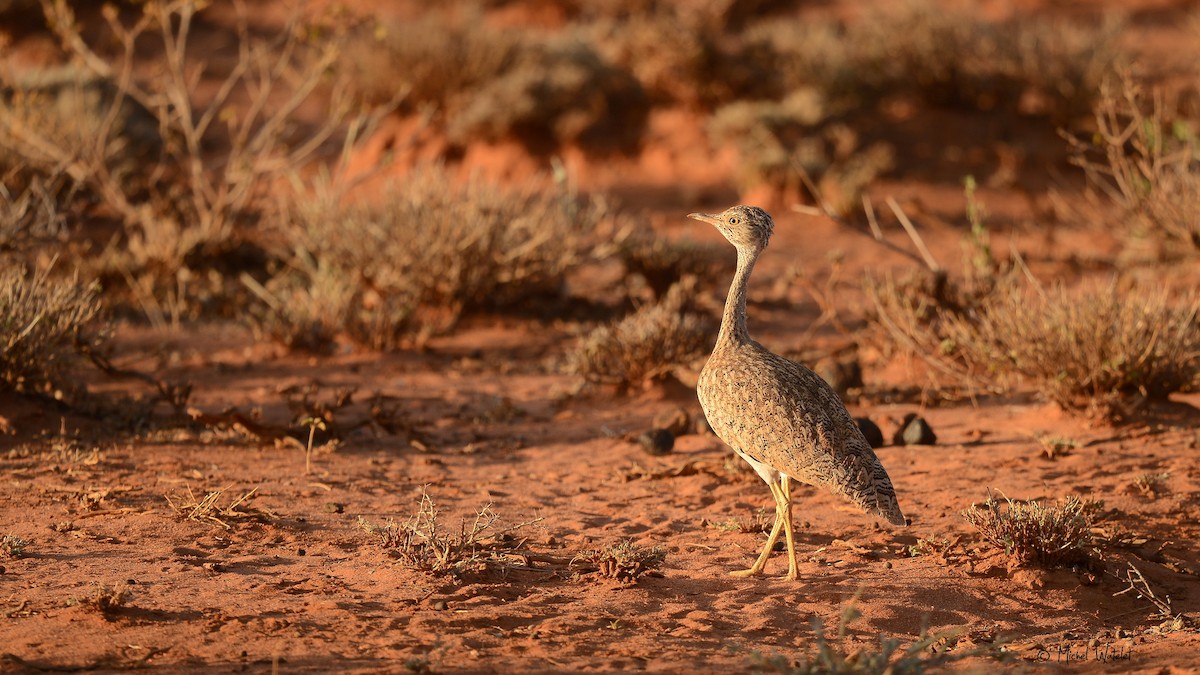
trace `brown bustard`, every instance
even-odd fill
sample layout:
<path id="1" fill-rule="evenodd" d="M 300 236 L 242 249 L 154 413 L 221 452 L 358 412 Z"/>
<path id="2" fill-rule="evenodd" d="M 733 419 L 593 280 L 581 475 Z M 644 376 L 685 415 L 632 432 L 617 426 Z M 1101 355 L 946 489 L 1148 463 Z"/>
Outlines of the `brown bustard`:
<path id="1" fill-rule="evenodd" d="M 737 267 L 726 303 L 716 345 L 698 380 L 697 393 L 712 430 L 755 469 L 772 491 L 776 504 L 775 520 L 765 547 L 752 567 L 731 574 L 745 576 L 761 574 L 781 532 L 785 533 L 789 560 L 788 579 L 796 579 L 797 569 L 791 514 L 790 480 L 795 480 L 824 487 L 896 525 L 906 525 L 889 476 L 836 393 L 812 370 L 769 351 L 749 337 L 746 322 L 747 284 L 757 258 L 767 246 L 774 225 L 771 216 L 759 207 L 735 206 L 720 214 L 691 213 L 688 217 L 713 224 L 737 249 Z"/>

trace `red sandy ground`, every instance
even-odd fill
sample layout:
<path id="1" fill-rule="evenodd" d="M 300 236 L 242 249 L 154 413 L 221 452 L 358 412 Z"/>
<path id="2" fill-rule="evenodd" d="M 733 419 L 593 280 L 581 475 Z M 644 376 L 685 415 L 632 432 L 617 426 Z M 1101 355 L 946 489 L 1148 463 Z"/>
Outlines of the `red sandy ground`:
<path id="1" fill-rule="evenodd" d="M 1028 397 L 943 401 L 936 381 L 915 363 L 883 354 L 867 332 L 848 337 L 824 323 L 811 339 L 799 341 L 821 312 L 802 286 L 786 281 L 793 266 L 823 282 L 832 271 L 831 251 L 842 253 L 834 304 L 857 327 L 866 307 L 858 282 L 864 270 L 903 269 L 912 263 L 827 220 L 791 214 L 779 200 L 777 235 L 754 278 L 750 330 L 775 350 L 826 354 L 857 339 L 866 377 L 865 394 L 847 401 L 852 411 L 876 419 L 889 439 L 905 412 L 921 412 L 940 437 L 936 446 L 885 447 L 879 451 L 912 523 L 902 530 L 875 523 L 822 491 L 802 486 L 796 493 L 800 580 L 783 580 L 786 562 L 778 553 L 762 579 L 734 579 L 726 573 L 751 563 L 764 535 L 716 527 L 733 519 L 748 522 L 771 501 L 764 485 L 711 434 L 682 435 L 671 454 L 654 458 L 625 437 L 651 428 L 655 417 L 682 409 L 695 419 L 700 409 L 690 388 L 669 382 L 624 395 L 603 389 L 584 390 L 556 368 L 579 324 L 549 318 L 478 316 L 421 352 L 382 354 L 347 347 L 331 358 L 290 355 L 235 326 L 198 326 L 165 334 L 125 325 L 118 334 L 119 364 L 196 385 L 191 405 L 207 412 L 262 407 L 265 420 L 286 421 L 281 388 L 318 382 L 326 399 L 337 386 L 393 396 L 405 424 L 396 434 L 368 425 L 316 450 L 310 475 L 298 446 L 261 444 L 233 431 L 172 430 L 114 437 L 98 422 L 9 396 L 0 401 L 0 532 L 30 541 L 26 556 L 0 559 L 0 670 L 107 670 L 146 665 L 187 672 L 271 671 L 745 671 L 773 655 L 792 659 L 813 649 L 815 617 L 832 629 L 851 603 L 861 613 L 839 645 L 846 651 L 876 648 L 881 634 L 910 644 L 923 630 L 960 630 L 959 650 L 1005 637 L 1016 668 L 1033 668 L 1039 661 L 1096 671 L 1187 672 L 1200 669 L 1200 634 L 1161 628 L 1151 606 L 1114 577 L 1132 561 L 1176 611 L 1197 615 L 1200 561 L 1199 396 L 1182 396 L 1124 427 L 1103 427 Z M 657 113 L 640 157 L 600 167 L 568 153 L 566 159 L 586 188 L 612 189 L 657 232 L 717 243 L 719 235 L 681 216 L 697 208 L 721 208 L 739 198 L 731 186 L 731 158 L 712 159 L 698 116 L 670 110 Z M 1103 535 L 1124 527 L 1135 541 L 1109 547 L 1093 572 L 1008 569 L 1004 555 L 981 541 L 959 512 L 990 490 L 1011 497 L 1052 501 L 1072 495 L 1104 499 Z M 426 488 L 450 529 L 488 503 L 514 531 L 527 557 L 505 556 L 458 578 L 423 574 L 396 562 L 357 521 L 406 520 Z M 980 193 L 994 220 L 1038 268 L 1064 279 L 1061 251 L 1108 257 L 1118 245 L 1062 226 L 1049 234 L 1026 226 L 1047 208 L 1007 183 Z M 958 186 L 917 178 L 875 186 L 876 197 L 893 194 L 915 212 L 938 259 L 958 263 L 961 230 L 962 199 Z M 571 569 L 575 553 L 626 539 L 667 550 L 663 572 L 628 586 Z M 245 507 L 258 517 L 186 520 L 167 502 L 186 503 L 189 488 L 196 498 L 223 488 L 222 505 L 256 489 Z M 503 145 L 470 149 L 464 165 L 519 177 L 539 169 L 539 162 Z M 124 605 L 105 615 L 86 603 L 99 584 L 129 591 Z M 960 539 L 946 554 L 909 555 L 919 538 Z M 1163 492 L 1146 496 L 1131 487 L 1136 475 L 1169 473 Z M 1051 459 L 1043 456 L 1038 438 L 1072 438 L 1079 446 Z M 611 279 L 611 268 L 582 270 L 570 283 L 583 287 Z M 138 392 L 137 386 L 97 379 L 92 389 Z M 960 121 L 959 142 L 970 148 L 971 125 Z M 365 418 L 363 402 L 338 415 Z M 996 662 L 979 658 L 967 664 L 990 671 Z M 1065 664 L 1064 647 L 1086 660 Z"/>

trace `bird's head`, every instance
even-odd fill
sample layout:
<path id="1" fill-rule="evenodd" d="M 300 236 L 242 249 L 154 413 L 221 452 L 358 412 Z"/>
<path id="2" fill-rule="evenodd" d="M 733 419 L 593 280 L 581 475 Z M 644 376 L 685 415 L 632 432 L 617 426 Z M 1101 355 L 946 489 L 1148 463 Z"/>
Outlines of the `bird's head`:
<path id="1" fill-rule="evenodd" d="M 739 205 L 734 206 L 719 214 L 692 213 L 687 217 L 712 224 L 738 249 L 760 250 L 766 247 L 774 228 L 773 220 L 765 210 L 754 206 Z"/>

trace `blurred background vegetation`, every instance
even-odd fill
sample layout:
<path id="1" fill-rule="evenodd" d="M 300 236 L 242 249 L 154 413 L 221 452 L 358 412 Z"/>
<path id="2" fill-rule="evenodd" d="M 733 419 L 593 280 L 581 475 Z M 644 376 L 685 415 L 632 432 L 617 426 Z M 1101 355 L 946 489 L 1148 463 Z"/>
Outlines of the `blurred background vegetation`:
<path id="1" fill-rule="evenodd" d="M 962 187 L 965 179 L 1028 198 L 1041 228 L 1093 229 L 1120 241 L 1121 252 L 1097 265 L 1108 283 L 1079 287 L 1053 279 L 1079 273 L 1080 251 L 1051 251 L 1050 277 L 1038 280 L 1016 248 L 994 246 L 970 181 L 962 213 L 948 216 L 966 251 L 962 266 L 931 262 L 851 281 L 868 300 L 862 316 L 843 322 L 811 279 L 800 279 L 846 342 L 872 341 L 921 356 L 956 385 L 1006 391 L 1032 379 L 1056 402 L 1118 418 L 1129 399 L 1159 398 L 1195 387 L 1200 366 L 1194 268 L 1200 245 L 1200 174 L 1195 131 L 1200 115 L 1200 13 L 1173 17 L 1192 52 L 1172 61 L 1137 46 L 1138 27 L 1163 16 L 1121 16 L 1118 3 L 1091 11 L 985 13 L 973 4 L 919 0 L 846 6 L 790 0 L 462 2 L 431 8 L 408 2 L 277 6 L 273 3 L 169 0 L 105 3 L 12 0 L 0 3 L 4 34 L 0 89 L 0 386 L 69 398 L 69 364 L 104 357 L 117 326 L 147 324 L 169 332 L 196 322 L 244 322 L 258 338 L 302 351 L 417 349 L 479 311 L 571 320 L 556 367 L 592 381 L 634 384 L 703 358 L 703 327 L 718 310 L 731 262 L 722 246 L 655 234 L 648 224 L 654 211 L 685 212 L 711 192 L 696 191 L 640 205 L 630 184 L 581 185 L 559 160 L 569 154 L 592 166 L 630 167 L 662 141 L 663 120 L 693 120 L 705 155 L 732 158 L 715 195 L 771 195 L 778 208 L 803 203 L 865 229 L 864 197 L 889 180 Z M 545 173 L 498 181 L 476 173 L 467 159 L 475 146 L 501 147 Z M 1020 352 L 1055 335 L 1075 336 L 1045 354 Z M 571 281 L 584 272 L 618 281 L 588 296 L 598 285 Z M 1032 305 L 1040 325 L 1014 324 Z"/>

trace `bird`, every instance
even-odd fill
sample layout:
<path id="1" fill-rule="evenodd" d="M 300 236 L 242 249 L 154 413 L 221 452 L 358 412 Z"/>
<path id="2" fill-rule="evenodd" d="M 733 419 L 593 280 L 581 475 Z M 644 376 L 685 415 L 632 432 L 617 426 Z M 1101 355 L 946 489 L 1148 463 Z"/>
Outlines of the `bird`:
<path id="1" fill-rule="evenodd" d="M 693 213 L 687 217 L 711 224 L 737 249 L 736 272 L 729 290 L 715 346 L 697 381 L 697 395 L 712 431 L 754 469 L 770 488 L 776 504 L 775 520 L 765 546 L 751 568 L 730 573 L 736 577 L 760 576 L 781 533 L 785 534 L 789 563 L 787 578 L 794 581 L 798 575 L 791 511 L 791 480 L 829 489 L 863 509 L 901 527 L 907 523 L 887 472 L 835 391 L 808 367 L 769 351 L 750 337 L 747 327 L 747 287 L 754 265 L 767 246 L 774 229 L 774 221 L 766 211 L 756 206 L 736 205 L 719 214 Z"/>

